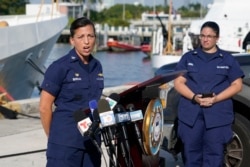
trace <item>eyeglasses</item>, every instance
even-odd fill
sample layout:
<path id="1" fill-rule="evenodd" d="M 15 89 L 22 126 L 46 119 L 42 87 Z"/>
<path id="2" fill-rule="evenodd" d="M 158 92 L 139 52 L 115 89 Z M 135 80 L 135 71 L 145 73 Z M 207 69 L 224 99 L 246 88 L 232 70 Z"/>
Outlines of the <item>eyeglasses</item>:
<path id="1" fill-rule="evenodd" d="M 205 39 L 205 38 L 210 40 L 217 37 L 215 34 L 215 36 L 211 35 L 207 35 L 201 34 L 199 36 L 200 39 Z"/>

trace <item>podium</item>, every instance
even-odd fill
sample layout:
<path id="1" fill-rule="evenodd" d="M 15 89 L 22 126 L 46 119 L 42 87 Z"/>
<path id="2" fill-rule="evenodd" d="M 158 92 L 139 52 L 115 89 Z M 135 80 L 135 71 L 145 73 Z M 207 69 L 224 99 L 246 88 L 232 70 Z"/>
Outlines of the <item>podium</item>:
<path id="1" fill-rule="evenodd" d="M 128 135 L 128 140 L 130 148 L 129 157 L 131 161 L 129 165 L 125 161 L 124 156 L 122 150 L 118 146 L 117 153 L 117 160 L 119 164 L 118 166 L 125 167 L 129 166 L 134 167 L 159 167 L 161 162 L 160 161 L 159 152 L 163 136 L 163 109 L 161 99 L 159 99 L 159 87 L 164 84 L 174 79 L 178 76 L 182 75 L 187 71 L 175 71 L 167 74 L 156 76 L 144 82 L 140 83 L 129 89 L 119 94 L 120 98 L 119 104 L 123 105 L 125 107 L 130 104 L 133 104 L 135 110 L 142 110 L 144 119 L 136 122 L 139 128 L 141 135 L 143 143 L 143 148 L 141 147 L 135 134 L 136 133 L 131 123 L 126 124 L 126 127 Z M 118 141 L 118 143 L 122 141 Z"/>

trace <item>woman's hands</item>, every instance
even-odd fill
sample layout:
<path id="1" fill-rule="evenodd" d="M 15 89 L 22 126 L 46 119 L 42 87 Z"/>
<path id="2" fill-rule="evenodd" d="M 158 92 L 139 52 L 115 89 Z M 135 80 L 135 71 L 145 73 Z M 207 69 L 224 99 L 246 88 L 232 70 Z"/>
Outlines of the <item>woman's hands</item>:
<path id="1" fill-rule="evenodd" d="M 215 102 L 216 104 L 216 96 L 214 92 L 212 97 L 203 97 L 202 94 L 197 94 L 194 98 L 194 99 L 200 106 L 207 107 L 211 107 Z"/>

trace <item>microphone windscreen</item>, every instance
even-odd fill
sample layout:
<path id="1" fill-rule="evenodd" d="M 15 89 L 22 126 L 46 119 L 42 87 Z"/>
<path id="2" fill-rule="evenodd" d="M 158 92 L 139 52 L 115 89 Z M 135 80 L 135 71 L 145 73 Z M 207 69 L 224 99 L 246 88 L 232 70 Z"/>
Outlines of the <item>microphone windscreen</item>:
<path id="1" fill-rule="evenodd" d="M 108 111 L 110 111 L 110 109 L 111 111 L 110 106 L 107 100 L 103 99 L 100 99 L 98 102 L 98 112 L 101 113 Z"/>
<path id="2" fill-rule="evenodd" d="M 118 103 L 120 99 L 120 95 L 116 93 L 112 93 L 109 95 L 109 99 L 110 98 L 114 100 Z"/>
<path id="3" fill-rule="evenodd" d="M 97 109 L 97 101 L 96 100 L 93 100 L 89 101 L 89 108 L 93 110 L 96 109 Z"/>
<path id="4" fill-rule="evenodd" d="M 84 119 L 87 118 L 87 115 L 86 115 L 84 110 L 82 109 L 78 109 L 80 110 L 75 111 L 73 115 L 74 118 L 76 122 L 79 122 Z"/>
<path id="5" fill-rule="evenodd" d="M 136 108 L 135 107 L 134 104 L 131 103 L 127 105 L 126 108 L 127 110 L 132 111 Z"/>
<path id="6" fill-rule="evenodd" d="M 101 125 L 102 127 L 111 126 L 109 125 L 114 125 L 116 123 L 114 113 L 110 108 L 110 106 L 107 100 L 103 99 L 100 99 L 98 102 L 98 109 Z"/>
<path id="7" fill-rule="evenodd" d="M 117 113 L 125 111 L 125 109 L 121 104 L 117 104 L 114 109 L 114 112 Z"/>
<path id="8" fill-rule="evenodd" d="M 95 122 L 99 122 L 100 121 L 99 114 L 97 109 L 94 109 L 93 114 L 92 112 L 93 118 L 93 119 Z"/>

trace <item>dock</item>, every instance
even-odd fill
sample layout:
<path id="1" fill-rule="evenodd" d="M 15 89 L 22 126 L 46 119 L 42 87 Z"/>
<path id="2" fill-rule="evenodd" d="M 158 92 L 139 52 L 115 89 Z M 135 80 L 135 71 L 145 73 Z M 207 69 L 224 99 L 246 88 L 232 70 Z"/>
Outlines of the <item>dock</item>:
<path id="1" fill-rule="evenodd" d="M 111 38 L 118 39 L 116 38 L 120 35 L 125 35 L 129 33 L 132 31 L 141 37 L 142 41 L 149 41 L 150 43 L 153 34 L 161 25 L 159 21 L 157 20 L 131 20 L 131 24 L 129 27 L 117 26 L 118 27 L 105 25 L 97 24 L 95 25 L 97 37 L 97 40 L 98 46 L 103 46 L 104 49 L 105 47 L 108 39 Z M 188 19 L 174 20 L 172 24 L 173 26 L 173 36 L 175 36 L 182 39 L 183 38 L 184 30 L 188 28 L 194 19 L 186 18 Z M 60 43 L 67 43 L 69 42 L 70 32 L 68 28 L 67 28 L 62 31 L 62 32 L 57 42 Z M 163 20 L 163 24 L 166 25 L 168 24 L 168 20 Z"/>

